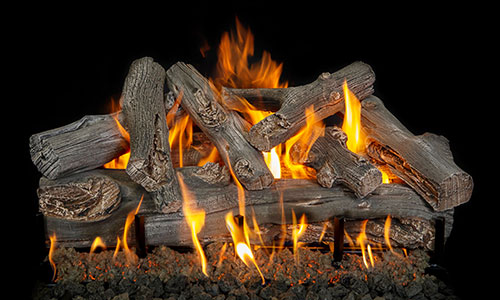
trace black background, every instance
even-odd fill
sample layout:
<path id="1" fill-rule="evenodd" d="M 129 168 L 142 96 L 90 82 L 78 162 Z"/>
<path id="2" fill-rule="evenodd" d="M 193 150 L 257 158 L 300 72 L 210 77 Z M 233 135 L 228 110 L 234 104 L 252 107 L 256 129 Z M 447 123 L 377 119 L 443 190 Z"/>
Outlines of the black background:
<path id="1" fill-rule="evenodd" d="M 492 27 L 487 16 L 488 8 L 463 6 L 457 7 L 439 7 L 430 4 L 366 7 L 360 3 L 347 8 L 333 3 L 327 7 L 312 2 L 271 7 L 266 3 L 219 6 L 192 3 L 181 7 L 129 7 L 125 13 L 121 8 L 81 7 L 65 9 L 46 7 L 35 9 L 15 20 L 16 31 L 8 30 L 9 41 L 4 45 L 13 54 L 3 58 L 7 64 L 13 63 L 15 70 L 9 75 L 14 82 L 14 96 L 4 100 L 14 123 L 23 130 L 14 135 L 15 153 L 21 157 L 11 162 L 23 185 L 8 203 L 19 205 L 15 209 L 23 226 L 20 230 L 10 230 L 16 238 L 8 252 L 25 255 L 18 260 L 26 264 L 12 278 L 32 283 L 36 276 L 39 262 L 45 253 L 40 250 L 40 224 L 36 223 L 37 204 L 36 189 L 40 174 L 30 161 L 27 138 L 32 134 L 67 124 L 89 114 L 107 113 L 110 97 L 119 97 L 124 79 L 132 60 L 145 56 L 151 56 L 166 68 L 178 60 L 193 64 L 205 75 L 211 75 L 215 65 L 217 45 L 223 32 L 235 29 L 235 16 L 254 33 L 257 59 L 264 49 L 270 52 L 273 59 L 284 64 L 283 78 L 292 86 L 312 82 L 322 71 L 332 72 L 358 59 L 370 64 L 376 73 L 375 94 L 382 99 L 391 112 L 415 134 L 431 132 L 448 137 L 457 164 L 473 176 L 475 185 L 473 197 L 468 203 L 456 208 L 453 232 L 447 243 L 444 262 L 454 286 L 463 297 L 491 290 L 481 258 L 490 258 L 486 265 L 494 270 L 496 228 L 489 223 L 488 213 L 496 200 L 487 191 L 485 170 L 496 166 L 494 139 L 498 127 L 491 127 L 490 113 L 494 110 L 497 75 L 490 75 L 498 59 L 492 48 L 495 35 L 488 30 Z M 204 59 L 198 50 L 206 43 L 211 47 Z M 3 129 L 8 133 L 13 123 Z"/>

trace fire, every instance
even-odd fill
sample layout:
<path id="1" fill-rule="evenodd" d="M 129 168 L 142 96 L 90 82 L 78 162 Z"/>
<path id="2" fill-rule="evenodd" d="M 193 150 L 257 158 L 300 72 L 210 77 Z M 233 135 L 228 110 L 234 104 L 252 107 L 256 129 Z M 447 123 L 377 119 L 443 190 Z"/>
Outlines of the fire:
<path id="1" fill-rule="evenodd" d="M 310 178 L 306 167 L 301 163 L 294 163 L 290 154 L 293 146 L 298 143 L 302 147 L 306 146 L 306 148 L 301 150 L 301 158 L 299 162 L 308 156 L 311 147 L 319 136 L 324 136 L 324 132 L 325 124 L 320 120 L 318 120 L 314 112 L 314 108 L 312 105 L 305 110 L 306 125 L 296 134 L 285 142 L 285 152 L 283 162 L 286 167 L 291 173 L 291 178 Z"/>
<path id="2" fill-rule="evenodd" d="M 345 103 L 345 111 L 342 129 L 346 134 L 348 138 L 346 144 L 348 149 L 353 152 L 358 154 L 362 154 L 365 150 L 366 145 L 365 138 L 362 130 L 361 121 L 361 104 L 359 100 L 353 92 L 349 90 L 348 86 L 346 81 L 344 81 L 343 88 Z M 388 173 L 381 168 L 379 166 L 378 168 L 382 175 L 382 183 L 387 184 L 391 182 Z"/>
<path id="3" fill-rule="evenodd" d="M 183 212 L 191 232 L 193 243 L 194 244 L 199 256 L 202 268 L 202 272 L 208 277 L 207 270 L 207 260 L 205 254 L 197 236 L 203 227 L 205 222 L 205 211 L 202 209 L 196 207 L 195 198 L 187 188 L 180 173 L 177 173 L 177 175 L 183 199 Z"/>
<path id="4" fill-rule="evenodd" d="M 233 244 L 237 255 L 243 261 L 248 268 L 250 261 L 253 263 L 260 275 L 262 280 L 262 284 L 265 284 L 265 279 L 257 264 L 250 246 L 249 240 L 248 227 L 245 222 L 243 216 L 243 224 L 238 224 L 235 220 L 237 219 L 233 216 L 233 212 L 229 212 L 225 217 L 226 225 L 231 234 L 233 240 Z M 240 218 L 242 217 L 240 214 Z"/>
<path id="5" fill-rule="evenodd" d="M 371 267 L 369 266 L 374 267 L 374 261 L 371 249 L 371 247 L 368 243 L 368 247 L 366 244 L 367 244 L 366 227 L 368 220 L 364 220 L 361 227 L 361 231 L 357 238 L 356 237 L 356 241 L 362 252 L 363 262 L 366 268 L 368 269 Z M 370 266 L 367 261 L 367 256 L 369 256 L 370 264 Z"/>
<path id="6" fill-rule="evenodd" d="M 293 247 L 293 251 L 296 263 L 298 263 L 299 259 L 298 251 L 299 245 L 298 239 L 300 238 L 300 237 L 305 231 L 307 227 L 306 218 L 305 214 L 302 214 L 298 225 L 294 210 L 292 208 L 292 221 L 293 227 L 292 231 Z"/>
<path id="7" fill-rule="evenodd" d="M 54 232 L 50 237 L 49 235 L 50 245 L 48 257 L 53 273 L 52 281 L 54 281 L 56 277 L 57 271 L 56 265 L 54 261 L 53 260 L 53 256 L 56 244 L 56 235 Z"/>
<path id="8" fill-rule="evenodd" d="M 253 64 L 248 63 L 248 58 L 254 55 L 254 38 L 249 28 L 245 28 L 236 18 L 236 32 L 226 33 L 223 34 L 218 50 L 218 57 L 216 77 L 214 81 L 215 85 L 219 90 L 221 86 L 237 88 L 284 88 L 288 86 L 287 82 L 281 83 L 280 78 L 282 71 L 283 64 L 279 64 L 271 59 L 271 55 L 267 52 L 263 50 L 262 60 Z"/>
<path id="9" fill-rule="evenodd" d="M 111 110 L 112 116 L 120 133 L 124 139 L 128 142 L 130 142 L 130 135 L 121 124 L 118 119 L 118 113 L 121 109 L 121 98 L 117 105 L 113 99 L 111 99 Z M 130 148 L 127 152 L 120 156 L 107 163 L 102 167 L 112 169 L 126 169 L 130 156 Z"/>
<path id="10" fill-rule="evenodd" d="M 364 152 L 365 144 L 363 134 L 361 128 L 361 104 L 357 97 L 349 89 L 346 81 L 344 81 L 343 88 L 345 103 L 345 111 L 343 124 L 342 129 L 346 134 L 348 138 L 346 143 L 348 149 L 355 153 L 360 153 Z"/>
<path id="11" fill-rule="evenodd" d="M 127 238 L 130 225 L 131 225 L 135 218 L 135 215 L 139 212 L 143 199 L 144 195 L 142 195 L 139 203 L 135 210 L 131 211 L 127 216 L 126 221 L 124 227 L 123 236 L 121 240 L 123 244 L 123 249 L 125 253 L 127 260 L 127 261 L 130 265 L 135 259 L 135 257 L 133 253 L 128 246 Z"/>
<path id="12" fill-rule="evenodd" d="M 90 249 L 90 253 L 94 253 L 95 251 L 98 247 L 104 250 L 106 249 L 106 245 L 105 244 L 99 236 L 97 236 L 94 240 L 92 244 Z"/>

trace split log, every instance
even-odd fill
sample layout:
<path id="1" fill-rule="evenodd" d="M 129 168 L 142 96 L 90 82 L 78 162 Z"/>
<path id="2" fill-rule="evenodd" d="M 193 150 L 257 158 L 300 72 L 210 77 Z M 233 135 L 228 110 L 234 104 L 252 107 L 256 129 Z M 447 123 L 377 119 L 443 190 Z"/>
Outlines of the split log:
<path id="1" fill-rule="evenodd" d="M 348 150 L 346 145 L 347 137 L 345 133 L 339 128 L 335 127 L 326 127 L 324 137 L 319 137 L 311 147 L 307 157 L 304 157 L 305 147 L 296 143 L 292 149 L 292 159 L 299 163 L 301 163 L 313 168 L 317 171 L 316 176 L 318 182 L 322 187 L 331 188 L 336 183 L 342 183 L 351 189 L 358 197 L 363 198 L 376 189 L 382 182 L 382 173 L 366 159 Z"/>
<path id="2" fill-rule="evenodd" d="M 120 188 L 111 178 L 102 174 L 90 174 L 82 173 L 85 175 L 74 177 L 68 177 L 51 184 L 49 180 L 42 178 L 40 183 L 40 187 L 37 191 L 39 199 L 39 209 L 44 215 L 69 220 L 82 221 L 86 222 L 103 220 L 110 216 L 110 214 L 118 208 L 121 201 Z"/>
<path id="3" fill-rule="evenodd" d="M 169 88 L 177 96 L 182 93 L 181 105 L 188 113 L 196 124 L 209 138 L 216 147 L 225 164 L 231 167 L 236 177 L 247 190 L 257 190 L 269 187 L 274 179 L 265 162 L 262 154 L 250 145 L 244 135 L 244 129 L 242 124 L 235 115 L 222 106 L 220 96 L 205 78 L 193 67 L 179 61 L 167 71 L 167 83 Z"/>
<path id="4" fill-rule="evenodd" d="M 473 185 L 473 178 L 457 166 L 453 160 L 448 141 L 445 137 L 429 133 L 418 136 L 414 136 L 399 120 L 387 110 L 379 98 L 372 96 L 362 101 L 362 125 L 367 137 L 367 154 L 374 160 L 388 165 L 393 173 L 399 177 L 409 185 L 419 194 L 436 210 L 441 211 L 450 209 L 468 201 L 472 195 Z"/>
<path id="5" fill-rule="evenodd" d="M 114 114 L 85 116 L 80 120 L 64 126 L 32 135 L 29 142 L 31 159 L 40 172 L 46 177 L 52 179 L 60 178 L 68 175 L 93 169 L 100 167 L 117 157 L 125 153 L 129 150 L 129 142 L 121 133 L 117 123 L 124 124 L 123 113 L 112 113 Z"/>
<path id="6" fill-rule="evenodd" d="M 314 82 L 301 86 L 285 88 L 265 89 L 225 89 L 226 100 L 232 95 L 243 96 L 254 105 L 256 99 L 264 99 L 267 103 L 271 102 L 280 103 L 280 108 L 273 114 L 268 116 L 252 127 L 249 133 L 249 142 L 260 151 L 269 151 L 274 147 L 284 142 L 297 133 L 306 124 L 306 120 L 309 116 L 304 115 L 307 107 L 314 106 L 314 112 L 317 119 L 321 120 L 342 110 L 344 106 L 344 98 L 342 88 L 343 84 L 346 80 L 350 90 L 354 92 L 360 100 L 365 98 L 373 93 L 373 84 L 375 80 L 375 74 L 369 65 L 361 62 L 355 62 L 334 73 L 323 73 Z"/>
<path id="7" fill-rule="evenodd" d="M 166 211 L 170 202 L 180 197 L 180 192 L 170 156 L 169 133 L 166 121 L 166 114 L 163 96 L 163 90 L 165 78 L 165 70 L 149 56 L 133 61 L 125 81 L 122 94 L 123 99 L 122 110 L 126 120 L 130 137 L 131 152 L 126 171 L 133 180 L 141 185 L 149 192 L 156 192 L 154 198 L 158 211 Z"/>

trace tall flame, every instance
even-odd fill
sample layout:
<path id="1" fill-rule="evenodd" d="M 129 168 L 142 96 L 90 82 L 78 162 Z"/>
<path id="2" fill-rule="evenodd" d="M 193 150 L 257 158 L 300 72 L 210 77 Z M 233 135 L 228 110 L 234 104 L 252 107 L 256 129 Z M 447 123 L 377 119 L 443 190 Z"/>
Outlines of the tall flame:
<path id="1" fill-rule="evenodd" d="M 130 249 L 128 245 L 127 239 L 129 227 L 133 222 L 135 218 L 135 215 L 139 212 L 143 199 L 144 195 L 142 195 L 138 205 L 137 205 L 136 209 L 135 209 L 128 214 L 125 222 L 123 234 L 121 241 L 123 245 L 123 249 L 128 263 L 131 264 L 136 260 L 136 258 L 134 254 Z"/>
<path id="2" fill-rule="evenodd" d="M 360 153 L 364 152 L 365 144 L 363 134 L 361 128 L 361 104 L 360 102 L 353 92 L 349 90 L 348 86 L 346 81 L 344 81 L 343 88 L 345 103 L 345 111 L 343 124 L 342 129 L 346 134 L 348 138 L 346 143 L 348 149 L 355 153 Z"/>
<path id="3" fill-rule="evenodd" d="M 294 210 L 292 208 L 292 222 L 293 226 L 292 233 L 293 245 L 293 249 L 294 257 L 297 264 L 299 261 L 299 256 L 298 251 L 299 247 L 299 243 L 298 241 L 300 237 L 305 231 L 307 227 L 306 218 L 305 214 L 302 214 L 298 224 Z"/>
<path id="4" fill-rule="evenodd" d="M 368 243 L 368 248 L 367 246 L 366 225 L 368 221 L 369 220 L 364 220 L 361 227 L 361 231 L 357 238 L 356 239 L 358 246 L 360 246 L 362 253 L 363 262 L 365 266 L 367 269 L 374 266 L 374 261 L 371 249 L 371 247 Z M 369 265 L 367 260 L 367 256 L 369 256 L 370 262 L 371 264 Z"/>
<path id="5" fill-rule="evenodd" d="M 56 277 L 57 271 L 56 265 L 53 259 L 53 256 L 56 244 L 56 240 L 57 240 L 55 232 L 50 236 L 49 237 L 50 243 L 50 247 L 48 257 L 53 273 L 52 281 L 54 281 Z"/>
<path id="6" fill-rule="evenodd" d="M 185 184 L 183 180 L 183 176 L 178 172 L 177 175 L 183 199 L 183 212 L 191 232 L 193 243 L 194 244 L 199 256 L 203 274 L 208 277 L 207 270 L 207 260 L 205 254 L 197 236 L 198 233 L 200 232 L 204 225 L 205 219 L 205 211 L 202 209 L 196 207 L 195 198 L 188 189 Z"/>

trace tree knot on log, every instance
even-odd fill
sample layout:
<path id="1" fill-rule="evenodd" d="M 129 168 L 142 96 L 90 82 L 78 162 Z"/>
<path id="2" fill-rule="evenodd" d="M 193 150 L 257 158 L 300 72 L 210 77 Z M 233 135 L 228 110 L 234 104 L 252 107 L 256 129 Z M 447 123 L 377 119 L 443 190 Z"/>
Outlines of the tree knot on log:
<path id="1" fill-rule="evenodd" d="M 197 169 L 193 174 L 196 177 L 200 178 L 205 182 L 211 184 L 217 184 L 228 185 L 230 182 L 230 174 L 228 168 L 225 166 L 221 166 L 217 163 L 207 162 L 204 166 Z"/>
<path id="2" fill-rule="evenodd" d="M 215 101 L 210 101 L 210 100 L 201 89 L 196 89 L 193 95 L 199 104 L 197 108 L 198 113 L 201 118 L 202 122 L 208 127 L 218 127 L 226 121 L 227 117 L 226 113 L 222 109 L 219 104 Z"/>
<path id="3" fill-rule="evenodd" d="M 265 118 L 255 125 L 250 129 L 249 138 L 249 142 L 260 151 L 270 151 L 274 146 L 275 142 L 273 138 L 277 133 L 281 132 L 286 133 L 292 124 L 287 120 L 286 116 L 279 113 L 276 113 Z"/>

